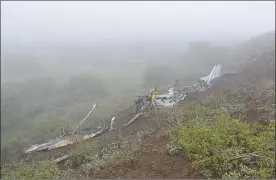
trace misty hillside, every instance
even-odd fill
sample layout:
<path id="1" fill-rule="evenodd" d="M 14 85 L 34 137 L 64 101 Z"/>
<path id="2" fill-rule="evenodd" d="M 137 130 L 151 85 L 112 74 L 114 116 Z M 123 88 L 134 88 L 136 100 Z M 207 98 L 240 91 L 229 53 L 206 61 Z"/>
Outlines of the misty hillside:
<path id="1" fill-rule="evenodd" d="M 171 64 L 172 68 L 176 68 L 178 72 L 184 75 L 188 75 L 196 77 L 200 77 L 206 74 L 210 68 L 219 63 L 224 67 L 223 70 L 226 71 L 231 71 L 235 70 L 240 67 L 241 64 L 248 61 L 261 58 L 264 59 L 264 58 L 273 59 L 275 56 L 275 31 L 270 31 L 272 32 L 265 33 L 239 43 L 233 46 L 219 46 L 215 44 L 208 42 L 194 42 L 189 44 L 187 51 L 181 55 L 181 59 Z"/>
<path id="2" fill-rule="evenodd" d="M 194 179 L 275 179 L 275 53 L 275 2 L 256 1 L 252 2 L 170 1 L 155 2 L 145 1 L 132 1 L 102 2 L 98 1 L 36 2 L 6 2 L 1 2 L 1 179 L 67 179 L 71 178 L 102 179 L 133 179 Z M 49 148 L 47 142 L 59 137 L 54 149 L 29 153 L 25 153 L 30 146 L 33 152 L 34 144 L 42 144 L 41 148 Z M 210 82 L 201 79 L 209 74 L 214 66 L 222 74 Z M 150 91 L 154 86 L 158 87 L 156 106 L 152 106 Z M 182 86 L 174 89 L 173 97 L 165 93 L 179 81 Z M 158 101 L 178 101 L 171 109 Z M 74 130 L 85 117 L 85 119 L 77 131 Z M 98 104 L 93 113 L 91 108 Z"/>
<path id="3" fill-rule="evenodd" d="M 237 60 L 235 61 L 241 62 L 254 59 L 264 58 L 266 57 L 271 58 L 275 57 L 275 31 L 271 31 L 257 36 L 253 38 L 234 47 L 232 51 L 234 51 L 235 52 L 234 57 Z"/>
<path id="4" fill-rule="evenodd" d="M 157 65 L 145 70 L 141 80 L 141 86 L 137 86 L 141 92 L 146 84 L 157 84 L 161 86 L 168 86 L 176 77 L 185 83 L 209 72 L 212 63 L 221 63 L 223 68 L 237 70 L 237 75 L 216 81 L 208 92 L 171 109 L 168 108 L 152 111 L 127 128 L 120 127 L 125 119 L 127 111 L 132 111 L 126 103 L 134 101 L 126 97 L 135 95 L 130 93 L 122 96 L 127 110 L 117 111 L 119 118 L 115 124 L 118 129 L 91 140 L 69 148 L 57 149 L 57 151 L 37 153 L 26 161 L 19 155 L 10 158 L 16 171 L 11 168 L 5 166 L 3 172 L 5 178 L 76 178 L 221 178 L 273 178 L 275 173 L 274 163 L 275 127 L 275 58 L 274 43 L 275 32 L 260 35 L 231 47 L 218 47 L 206 42 L 193 42 L 183 54 L 182 59 L 175 62 L 189 70 L 190 76 L 178 70 L 175 63 L 168 67 Z M 20 154 L 20 148 L 32 142 L 43 142 L 48 138 L 58 136 L 59 128 L 66 124 L 70 126 L 82 114 L 86 114 L 92 102 L 99 99 L 113 99 L 113 95 L 118 96 L 120 91 L 114 94 L 105 81 L 97 76 L 90 76 L 86 74 L 74 76 L 62 84 L 48 78 L 28 81 L 22 84 L 10 83 L 2 87 L 1 116 L 2 120 L 3 152 L 7 155 L 4 159 L 8 162 L 8 154 Z M 108 107 L 113 108 L 121 103 L 122 101 L 112 101 L 110 107 L 103 103 L 99 103 L 99 110 L 104 112 L 91 117 L 86 127 L 94 127 L 101 124 L 102 117 L 107 117 Z M 49 160 L 68 154 L 68 159 L 58 164 L 52 164 Z M 12 146 L 12 153 L 7 151 Z"/>
<path id="5" fill-rule="evenodd" d="M 270 32 L 258 36 L 234 46 L 228 47 L 216 46 L 206 42 L 195 42 L 190 44 L 187 50 L 183 50 L 182 56 L 177 60 L 166 62 L 167 66 L 155 62 L 152 67 L 135 62 L 125 62 L 108 60 L 94 66 L 88 66 L 89 61 L 81 60 L 77 62 L 86 64 L 87 70 L 75 74 L 69 73 L 66 80 L 61 81 L 54 75 L 43 76 L 34 78 L 34 74 L 38 73 L 49 72 L 44 68 L 47 66 L 38 63 L 27 56 L 19 56 L 22 58 L 26 58 L 23 64 L 19 59 L 15 58 L 13 60 L 18 60 L 17 64 L 12 64 L 13 68 L 19 66 L 16 72 L 27 70 L 32 78 L 26 81 L 18 83 L 4 83 L 1 88 L 2 96 L 1 104 L 2 132 L 4 139 L 3 143 L 21 131 L 23 133 L 33 126 L 37 123 L 57 121 L 60 125 L 67 124 L 70 126 L 80 119 L 95 101 L 103 102 L 100 108 L 103 112 L 94 116 L 99 119 L 103 114 L 117 112 L 116 108 L 111 107 L 116 101 L 121 108 L 129 106 L 138 94 L 145 92 L 153 85 L 157 85 L 161 87 L 171 85 L 175 79 L 179 79 L 184 83 L 188 84 L 193 82 L 199 77 L 207 74 L 213 66 L 218 63 L 222 64 L 223 70 L 233 70 L 233 67 L 238 67 L 245 61 L 251 60 L 255 58 L 275 57 L 274 47 L 275 37 L 275 32 Z M 82 54 L 81 52 L 85 52 L 89 55 L 88 51 L 75 49 L 67 53 Z M 67 62 L 72 68 L 83 69 L 73 65 L 72 62 Z M 63 60 L 65 70 L 67 65 Z M 123 97 L 126 101 L 121 101 Z"/>
<path id="6" fill-rule="evenodd" d="M 89 71 L 97 71 L 103 68 L 110 68 L 117 69 L 123 65 L 121 64 L 130 64 L 126 66 L 136 67 L 140 65 L 145 66 L 152 63 L 157 64 L 162 64 L 167 63 L 169 59 L 174 59 L 178 58 L 177 55 L 185 49 L 185 44 L 175 42 L 175 43 L 167 41 L 161 43 L 155 42 L 119 42 L 107 44 L 91 45 L 84 46 L 83 44 L 77 45 L 79 44 L 58 44 L 53 47 L 31 47 L 20 49 L 20 47 L 14 51 L 10 51 L 11 47 L 4 49 L 2 57 L 2 82 L 11 81 L 20 81 L 36 77 L 43 77 L 47 76 L 63 78 L 67 78 L 71 74 L 85 73 Z"/>

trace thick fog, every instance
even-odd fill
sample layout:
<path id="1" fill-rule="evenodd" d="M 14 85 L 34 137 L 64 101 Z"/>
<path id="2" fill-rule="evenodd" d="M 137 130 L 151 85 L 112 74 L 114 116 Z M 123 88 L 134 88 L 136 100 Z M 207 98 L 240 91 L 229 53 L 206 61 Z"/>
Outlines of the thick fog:
<path id="1" fill-rule="evenodd" d="M 232 38 L 245 36 L 250 36 L 275 29 L 275 1 L 243 2 L 234 1 L 232 2 L 184 2 L 171 2 L 167 1 L 161 2 L 128 2 L 124 1 L 110 2 L 79 2 L 75 1 L 67 2 L 1 2 L 1 21 L 2 41 L 28 42 L 45 41 L 51 42 L 58 41 L 68 42 L 72 41 L 85 42 L 97 42 L 115 40 L 146 40 L 175 39 L 184 38 L 189 40 L 218 38 L 222 34 L 228 34 Z"/>
<path id="2" fill-rule="evenodd" d="M 80 2 L 76 1 L 58 2 L 45 1 L 43 2 L 1 2 L 1 76 L 1 80 L 35 78 L 51 75 L 57 78 L 65 75 L 72 76 L 76 73 L 85 73 L 93 68 L 101 72 L 109 67 L 121 69 L 122 65 L 114 62 L 143 62 L 145 66 L 152 66 L 153 62 L 161 64 L 181 59 L 191 41 L 208 41 L 218 45 L 231 45 L 248 39 L 252 37 L 275 29 L 275 6 L 273 1 L 267 2 L 263 1 L 257 2 L 184 2 L 172 2 L 168 1 L 158 2 L 134 2 L 120 1 L 112 2 L 88 1 Z M 136 68 L 137 64 L 131 64 Z"/>

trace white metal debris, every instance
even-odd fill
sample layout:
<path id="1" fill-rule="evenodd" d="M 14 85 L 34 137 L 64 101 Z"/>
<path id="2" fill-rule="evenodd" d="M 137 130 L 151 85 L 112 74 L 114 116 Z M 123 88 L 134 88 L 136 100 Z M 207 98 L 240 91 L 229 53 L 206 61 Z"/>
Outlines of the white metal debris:
<path id="1" fill-rule="evenodd" d="M 75 136 L 72 132 L 72 135 L 68 136 L 59 137 L 54 140 L 48 141 L 47 143 L 31 145 L 26 151 L 25 149 L 25 153 L 30 153 L 40 151 L 49 151 L 54 149 L 63 147 L 77 142 L 81 140 L 84 140 L 92 138 L 102 134 L 109 131 L 114 130 L 113 124 L 116 118 L 117 117 L 113 117 L 110 122 L 111 123 L 102 128 L 98 128 L 94 129 L 81 133 L 80 132 L 76 135 Z M 95 105 L 92 107 L 94 108 L 97 106 Z M 92 112 L 91 110 L 89 114 Z"/>
<path id="2" fill-rule="evenodd" d="M 156 100 L 156 106 L 159 107 L 172 107 L 178 103 L 180 101 L 184 100 L 185 96 L 186 98 L 186 93 L 196 91 L 203 91 L 207 89 L 205 88 L 211 87 L 211 81 L 216 78 L 220 76 L 221 66 L 219 63 L 218 65 L 214 66 L 210 74 L 207 76 L 200 78 L 200 82 L 198 82 L 193 86 L 180 87 L 178 91 L 176 88 L 170 88 L 166 94 L 157 95 Z M 204 86 L 204 82 L 206 83 L 208 87 L 206 87 Z M 203 84 L 202 82 L 203 80 Z"/>
<path id="3" fill-rule="evenodd" d="M 221 66 L 219 63 L 218 65 L 214 66 L 210 74 L 207 76 L 200 78 L 200 80 L 205 80 L 203 81 L 207 82 L 208 85 L 212 85 L 211 84 L 210 82 L 214 79 L 220 76 Z"/>

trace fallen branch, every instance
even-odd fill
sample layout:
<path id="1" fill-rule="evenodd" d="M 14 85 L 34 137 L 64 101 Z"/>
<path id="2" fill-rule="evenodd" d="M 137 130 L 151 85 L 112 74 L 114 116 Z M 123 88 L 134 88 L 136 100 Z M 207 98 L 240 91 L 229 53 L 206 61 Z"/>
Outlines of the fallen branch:
<path id="1" fill-rule="evenodd" d="M 96 104 L 94 104 L 92 108 L 85 118 L 82 120 L 74 130 L 72 134 L 74 134 L 77 130 L 89 116 L 95 108 L 96 106 Z"/>
<path id="2" fill-rule="evenodd" d="M 143 114 L 142 112 L 137 114 L 127 123 L 123 125 L 126 127 L 133 123 L 137 118 Z"/>
<path id="3" fill-rule="evenodd" d="M 66 156 L 63 156 L 54 160 L 54 162 L 55 164 L 60 162 L 69 158 L 69 155 L 64 155 Z"/>

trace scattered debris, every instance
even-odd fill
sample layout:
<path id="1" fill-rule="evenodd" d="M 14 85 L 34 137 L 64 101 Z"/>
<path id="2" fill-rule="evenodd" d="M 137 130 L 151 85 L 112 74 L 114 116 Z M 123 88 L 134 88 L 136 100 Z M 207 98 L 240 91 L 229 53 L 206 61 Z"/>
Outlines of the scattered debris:
<path id="1" fill-rule="evenodd" d="M 178 104 L 182 101 L 184 100 L 188 93 L 204 91 L 211 87 L 211 81 L 219 77 L 223 76 L 227 74 L 235 74 L 235 72 L 231 72 L 221 75 L 221 65 L 219 64 L 215 66 L 214 66 L 210 74 L 207 76 L 200 78 L 197 83 L 196 83 L 192 86 L 182 86 L 177 82 L 176 81 L 175 85 L 168 90 L 168 93 L 157 95 L 154 108 L 160 108 L 173 107 Z M 123 126 L 128 126 L 131 124 L 139 117 L 149 110 L 150 101 L 151 101 L 150 97 L 145 95 L 146 96 L 139 96 L 137 100 L 135 102 L 135 107 L 133 111 L 134 113 L 134 117 L 127 123 Z"/>
<path id="2" fill-rule="evenodd" d="M 92 108 L 87 115 L 78 125 L 71 134 L 66 134 L 63 128 L 61 134 L 62 136 L 57 138 L 46 143 L 33 145 L 24 152 L 29 153 L 40 151 L 48 151 L 66 146 L 77 142 L 83 140 L 85 140 L 99 136 L 114 129 L 113 124 L 116 118 L 114 117 L 111 119 L 110 124 L 105 125 L 103 128 L 89 129 L 85 131 L 81 130 L 78 130 L 79 128 L 90 115 L 96 107 L 95 103 Z M 181 86 L 177 83 L 171 88 L 170 88 L 166 94 L 157 95 L 155 104 L 154 108 L 161 108 L 172 107 L 176 105 L 180 102 L 184 100 L 188 93 L 200 91 L 204 91 L 211 87 L 211 81 L 221 76 L 221 66 L 216 64 L 213 68 L 210 74 L 207 76 L 200 78 L 199 81 L 192 86 Z M 135 102 L 135 106 L 133 110 L 133 118 L 124 125 L 126 127 L 133 123 L 139 117 L 143 115 L 148 112 L 151 107 L 151 98 L 147 95 L 139 96 Z"/>
<path id="3" fill-rule="evenodd" d="M 192 86 L 182 86 L 176 85 L 176 86 L 169 89 L 168 93 L 160 95 L 157 96 L 156 101 L 157 107 L 162 107 L 160 108 L 167 107 L 172 107 L 178 104 L 179 102 L 184 100 L 187 94 L 188 93 L 198 91 L 205 91 L 206 89 L 211 87 L 211 81 L 216 78 L 220 76 L 221 66 L 219 65 L 215 66 L 214 66 L 210 74 L 207 76 L 200 78 L 198 82 Z"/>

